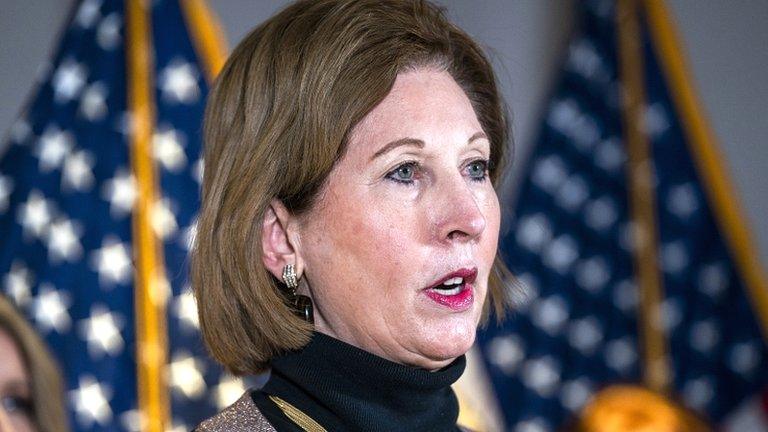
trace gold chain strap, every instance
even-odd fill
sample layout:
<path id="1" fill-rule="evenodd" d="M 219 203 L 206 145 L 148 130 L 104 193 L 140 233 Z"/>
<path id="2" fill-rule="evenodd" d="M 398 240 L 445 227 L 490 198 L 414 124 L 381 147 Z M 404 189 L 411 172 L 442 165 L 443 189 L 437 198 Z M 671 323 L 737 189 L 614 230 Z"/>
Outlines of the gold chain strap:
<path id="1" fill-rule="evenodd" d="M 307 432 L 327 432 L 325 428 L 324 428 L 309 416 L 297 408 L 277 396 L 269 395 L 269 399 L 273 401 L 282 411 L 286 416 L 300 427 Z"/>

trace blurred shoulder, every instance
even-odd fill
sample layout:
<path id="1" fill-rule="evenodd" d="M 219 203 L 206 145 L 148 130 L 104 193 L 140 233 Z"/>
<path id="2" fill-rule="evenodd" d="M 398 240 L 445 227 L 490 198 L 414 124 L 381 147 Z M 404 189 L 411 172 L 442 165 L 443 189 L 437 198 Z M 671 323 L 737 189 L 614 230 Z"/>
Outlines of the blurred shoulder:
<path id="1" fill-rule="evenodd" d="M 244 393 L 237 401 L 222 411 L 210 418 L 202 422 L 194 431 L 199 432 L 249 431 L 262 432 L 275 432 L 276 430 L 267 420 L 259 410 L 253 401 L 249 390 Z"/>

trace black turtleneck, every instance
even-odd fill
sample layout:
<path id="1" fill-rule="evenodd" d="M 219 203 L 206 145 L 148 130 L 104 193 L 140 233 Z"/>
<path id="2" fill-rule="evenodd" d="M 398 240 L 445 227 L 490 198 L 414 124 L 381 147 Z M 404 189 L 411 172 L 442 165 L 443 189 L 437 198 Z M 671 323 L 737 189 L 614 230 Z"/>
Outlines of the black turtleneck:
<path id="1" fill-rule="evenodd" d="M 262 413 L 278 431 L 301 431 L 267 396 L 273 394 L 304 412 L 329 431 L 457 431 L 458 401 L 450 386 L 461 376 L 465 367 L 465 357 L 461 356 L 444 368 L 434 372 L 395 363 L 318 332 L 304 349 L 274 358 L 270 378 L 263 388 L 252 393 L 252 398 Z"/>

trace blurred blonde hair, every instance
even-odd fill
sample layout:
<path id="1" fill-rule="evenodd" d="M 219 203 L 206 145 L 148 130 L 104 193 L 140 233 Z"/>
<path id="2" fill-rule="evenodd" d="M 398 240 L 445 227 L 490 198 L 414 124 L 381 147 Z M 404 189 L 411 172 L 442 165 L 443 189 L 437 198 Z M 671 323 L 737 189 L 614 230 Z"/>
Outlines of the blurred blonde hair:
<path id="1" fill-rule="evenodd" d="M 578 432 L 711 432 L 710 428 L 693 413 L 672 401 L 647 389 L 635 386 L 625 385 L 609 387 L 599 392 L 585 408 L 573 431 Z"/>
<path id="2" fill-rule="evenodd" d="M 0 331 L 5 331 L 16 344 L 24 361 L 30 380 L 33 411 L 33 420 L 40 432 L 64 432 L 69 431 L 63 396 L 63 386 L 60 371 L 53 358 L 41 338 L 31 326 L 8 299 L 0 294 Z"/>
<path id="3" fill-rule="evenodd" d="M 508 138 L 506 113 L 490 62 L 476 43 L 467 34 L 449 22 L 441 9 L 426 0 L 307 0 L 295 2 L 253 30 L 237 46 L 218 77 L 209 96 L 205 117 L 205 167 L 196 243 L 192 255 L 192 282 L 198 306 L 202 334 L 212 356 L 234 373 L 259 373 L 277 353 L 305 346 L 313 328 L 292 314 L 277 280 L 262 265 L 261 222 L 271 200 L 277 198 L 296 216 L 311 208 L 336 161 L 343 156 L 348 134 L 390 91 L 398 73 L 424 67 L 447 71 L 465 91 L 491 144 L 490 176 L 496 185 L 503 169 Z M 484 320 L 493 309 L 497 317 L 503 316 L 512 294 L 503 283 L 512 279 L 502 261 L 497 259 L 490 280 Z"/>

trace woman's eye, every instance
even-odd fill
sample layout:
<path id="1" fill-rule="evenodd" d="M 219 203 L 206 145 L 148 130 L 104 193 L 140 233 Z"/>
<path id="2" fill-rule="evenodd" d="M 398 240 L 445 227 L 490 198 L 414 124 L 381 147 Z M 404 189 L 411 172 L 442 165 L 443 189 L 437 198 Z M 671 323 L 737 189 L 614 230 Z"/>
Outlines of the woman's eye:
<path id="1" fill-rule="evenodd" d="M 415 162 L 408 162 L 398 166 L 387 174 L 387 178 L 397 182 L 404 183 L 408 184 L 413 182 L 416 177 L 416 173 L 418 166 Z"/>
<path id="2" fill-rule="evenodd" d="M 471 179 L 476 180 L 485 180 L 488 173 L 488 161 L 484 160 L 477 160 L 470 163 L 467 167 L 467 173 Z"/>
<path id="3" fill-rule="evenodd" d="M 28 398 L 16 396 L 4 396 L 0 398 L 0 405 L 4 411 L 10 414 L 14 413 L 18 413 L 27 415 L 31 414 L 33 409 L 31 400 Z"/>

